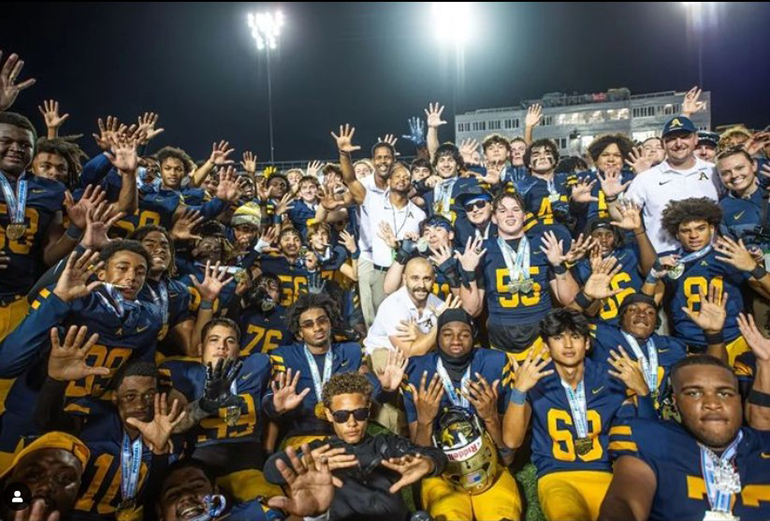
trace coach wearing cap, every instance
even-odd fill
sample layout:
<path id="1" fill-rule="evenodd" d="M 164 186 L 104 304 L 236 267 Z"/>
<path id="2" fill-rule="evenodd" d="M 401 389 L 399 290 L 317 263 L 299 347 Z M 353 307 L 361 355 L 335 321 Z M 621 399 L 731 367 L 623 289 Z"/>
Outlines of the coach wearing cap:
<path id="1" fill-rule="evenodd" d="M 707 131 L 698 131 L 697 133 L 698 139 L 696 147 L 695 154 L 698 158 L 708 162 L 715 162 L 715 158 L 717 151 L 720 137 L 718 133 Z"/>
<path id="2" fill-rule="evenodd" d="M 663 210 L 670 201 L 694 197 L 706 197 L 715 201 L 719 200 L 720 181 L 714 165 L 695 156 L 694 152 L 698 141 L 697 129 L 689 118 L 677 115 L 665 124 L 662 134 L 666 158 L 662 163 L 636 176 L 625 193 L 625 198 L 633 201 L 642 207 L 644 223 L 650 240 L 657 253 L 678 248 L 678 242 L 661 226 L 661 215 Z M 614 218 L 620 218 L 615 202 L 609 196 L 607 200 Z"/>

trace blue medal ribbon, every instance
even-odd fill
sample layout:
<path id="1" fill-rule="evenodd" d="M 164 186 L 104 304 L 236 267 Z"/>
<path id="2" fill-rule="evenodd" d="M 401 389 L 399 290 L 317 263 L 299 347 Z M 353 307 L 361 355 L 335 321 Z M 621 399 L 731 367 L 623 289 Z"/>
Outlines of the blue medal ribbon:
<path id="1" fill-rule="evenodd" d="M 436 370 L 440 378 L 447 396 L 453 405 L 462 407 L 466 409 L 470 410 L 469 400 L 461 394 L 458 395 L 450 378 L 444 367 L 441 359 L 438 359 Z M 470 380 L 470 363 L 467 369 L 461 380 L 460 385 L 461 389 L 466 388 Z"/>
<path id="2" fill-rule="evenodd" d="M 741 492 L 740 478 L 737 470 L 734 465 L 734 460 L 736 456 L 738 446 L 743 437 L 743 432 L 739 431 L 738 435 L 719 458 L 713 451 L 699 443 L 701 458 L 701 468 L 711 509 L 717 512 L 730 513 L 732 494 Z"/>
<path id="3" fill-rule="evenodd" d="M 0 170 L 0 188 L 2 188 L 10 221 L 14 224 L 25 224 L 25 213 L 28 191 L 28 181 L 24 178 L 25 174 L 22 174 L 17 181 L 17 189 L 15 194 L 4 173 Z"/>
<path id="4" fill-rule="evenodd" d="M 121 488 L 122 500 L 126 501 L 134 498 L 137 492 L 141 466 L 143 445 L 141 436 L 139 436 L 132 443 L 127 433 L 124 433 L 121 451 Z"/>

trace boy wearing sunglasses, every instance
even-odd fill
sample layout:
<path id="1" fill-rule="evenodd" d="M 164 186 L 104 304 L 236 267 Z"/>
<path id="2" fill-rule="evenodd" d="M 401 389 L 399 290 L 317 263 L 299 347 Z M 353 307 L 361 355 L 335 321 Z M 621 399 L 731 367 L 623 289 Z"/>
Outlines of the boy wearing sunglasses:
<path id="1" fill-rule="evenodd" d="M 333 475 L 335 493 L 327 519 L 338 520 L 349 520 L 400 521 L 409 519 L 409 510 L 399 490 L 429 476 L 440 475 L 446 463 L 446 458 L 441 450 L 431 447 L 418 447 L 405 438 L 390 434 L 378 434 L 372 437 L 366 434 L 373 388 L 366 376 L 358 373 L 334 374 L 323 387 L 323 403 L 325 416 L 333 426 L 334 435 L 324 440 L 317 440 L 309 444 L 308 448 L 316 461 L 326 460 Z M 286 482 L 276 468 L 278 458 L 289 464 L 289 459 L 284 451 L 269 458 L 264 469 L 266 478 L 272 483 L 282 485 Z"/>

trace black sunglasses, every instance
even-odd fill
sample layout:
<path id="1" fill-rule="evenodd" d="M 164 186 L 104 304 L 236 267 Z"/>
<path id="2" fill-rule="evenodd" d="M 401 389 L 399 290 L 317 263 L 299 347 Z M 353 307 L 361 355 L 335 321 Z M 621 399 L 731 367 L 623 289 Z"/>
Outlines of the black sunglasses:
<path id="1" fill-rule="evenodd" d="M 488 200 L 479 200 L 474 202 L 465 204 L 464 207 L 467 212 L 469 212 L 475 209 L 482 209 L 488 204 Z"/>
<path id="2" fill-rule="evenodd" d="M 332 412 L 332 415 L 335 423 L 346 423 L 351 415 L 351 413 L 356 421 L 364 421 L 368 419 L 369 415 L 369 408 L 360 408 L 353 410 L 340 410 Z"/>

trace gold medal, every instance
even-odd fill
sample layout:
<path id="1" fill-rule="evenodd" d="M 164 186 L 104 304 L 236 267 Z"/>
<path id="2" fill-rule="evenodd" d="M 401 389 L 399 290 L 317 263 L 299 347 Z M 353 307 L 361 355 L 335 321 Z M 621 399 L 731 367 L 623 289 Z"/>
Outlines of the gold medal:
<path id="1" fill-rule="evenodd" d="M 533 283 L 532 279 L 526 278 L 528 279 L 523 279 L 520 284 L 520 291 L 525 294 L 529 294 L 533 289 Z"/>
<path id="2" fill-rule="evenodd" d="M 578 438 L 575 442 L 576 451 L 578 455 L 583 456 L 587 454 L 592 450 L 593 444 L 593 440 L 588 437 L 583 438 Z"/>
<path id="3" fill-rule="evenodd" d="M 322 420 L 327 421 L 327 418 L 325 412 L 325 408 L 323 403 L 320 402 L 315 405 L 314 412 L 317 418 L 321 419 Z"/>
<path id="4" fill-rule="evenodd" d="M 679 263 L 669 270 L 667 275 L 670 279 L 675 280 L 679 279 L 683 274 L 685 270 L 685 264 Z"/>
<path id="5" fill-rule="evenodd" d="M 26 224 L 22 223 L 13 223 L 6 226 L 5 233 L 9 240 L 17 240 L 21 238 L 25 235 L 27 228 Z"/>
<path id="6" fill-rule="evenodd" d="M 135 499 L 131 498 L 120 502 L 115 513 L 115 517 L 117 521 L 139 521 L 142 517 L 141 512 L 136 509 L 137 505 Z"/>
<path id="7" fill-rule="evenodd" d="M 239 419 L 241 415 L 241 410 L 239 406 L 230 406 L 226 408 L 225 415 L 225 422 L 228 426 L 232 427 L 236 426 Z"/>

